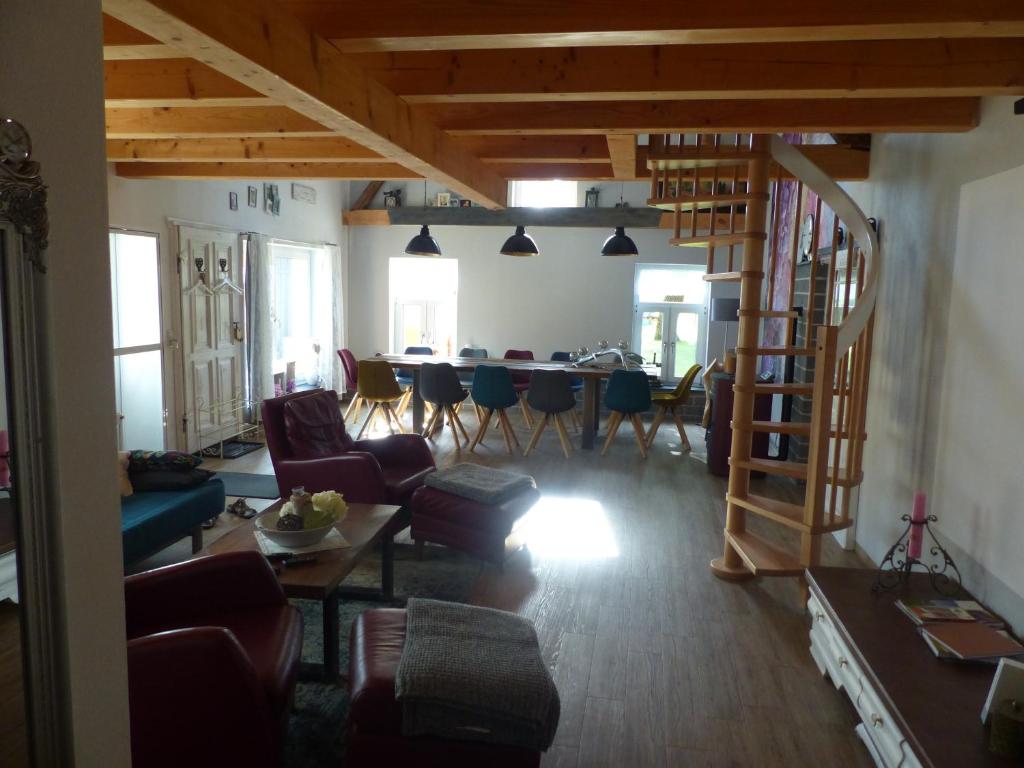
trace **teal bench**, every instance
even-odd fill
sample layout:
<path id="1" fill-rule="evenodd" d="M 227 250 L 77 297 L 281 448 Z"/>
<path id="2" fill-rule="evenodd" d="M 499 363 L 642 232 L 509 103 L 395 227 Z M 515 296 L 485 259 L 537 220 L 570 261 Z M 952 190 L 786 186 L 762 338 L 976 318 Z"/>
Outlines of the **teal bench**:
<path id="1" fill-rule="evenodd" d="M 201 524 L 223 512 L 225 508 L 225 492 L 223 482 L 215 477 L 198 486 L 184 490 L 135 492 L 132 496 L 122 498 L 123 561 L 126 567 L 154 554 L 184 537 L 192 535 L 192 553 L 197 552 L 202 546 Z"/>

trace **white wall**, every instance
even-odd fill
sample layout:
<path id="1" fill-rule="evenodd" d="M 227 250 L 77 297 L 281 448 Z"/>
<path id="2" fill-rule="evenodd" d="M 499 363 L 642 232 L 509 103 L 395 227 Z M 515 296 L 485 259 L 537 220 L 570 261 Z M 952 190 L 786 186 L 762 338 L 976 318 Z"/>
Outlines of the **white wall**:
<path id="1" fill-rule="evenodd" d="M 1014 303 L 1005 301 L 998 284 L 1019 287 L 1022 277 L 1020 240 L 1014 229 L 1020 217 L 1020 187 L 1007 187 L 1014 195 L 1002 220 L 970 216 L 959 224 L 971 234 L 958 252 L 958 224 L 963 199 L 990 192 L 971 183 L 1024 165 L 1024 118 L 1012 115 L 1013 98 L 984 99 L 980 127 L 966 134 L 875 136 L 870 181 L 847 185 L 867 214 L 881 219 L 886 268 L 877 310 L 860 509 L 857 543 L 877 562 L 902 529 L 898 516 L 909 511 L 914 490 L 929 492 L 943 543 L 949 545 L 969 587 L 1019 627 L 1024 626 L 1024 580 L 1004 562 L 1006 555 L 986 546 L 995 531 L 1018 552 L 1024 539 L 1019 472 L 996 457 L 1017 455 L 1024 418 L 1019 411 L 1020 316 Z M 975 368 L 960 370 L 967 358 Z M 1004 428 L 990 429 L 996 419 Z"/>
<path id="2" fill-rule="evenodd" d="M 162 282 L 162 306 L 165 336 L 172 330 L 176 303 L 179 299 L 175 269 L 175 247 L 174 226 L 168 219 L 176 219 L 215 226 L 239 232 L 256 232 L 279 238 L 305 242 L 325 242 L 340 245 L 343 293 L 347 291 L 347 251 L 341 216 L 347 200 L 348 183 L 320 181 L 299 182 L 316 189 L 316 204 L 291 199 L 291 181 L 279 181 L 280 215 L 274 216 L 263 211 L 263 183 L 246 181 L 193 181 L 125 179 L 115 176 L 112 164 L 108 169 L 109 223 L 114 227 L 159 234 Z M 180 424 L 183 395 L 174 390 L 173 377 L 166 376 L 165 398 L 169 425 Z M 174 448 L 181 433 L 177 429 L 167 428 L 167 447 Z M 257 207 L 247 206 L 247 189 L 250 185 L 257 187 Z M 169 350 L 164 363 L 169 368 L 180 363 L 174 352 Z M 237 192 L 239 210 L 229 209 L 229 192 Z"/>
<path id="3" fill-rule="evenodd" d="M 45 278 L 50 302 L 49 338 L 54 380 L 48 411 L 56 425 L 57 439 L 54 449 L 59 477 L 53 494 L 59 507 L 61 562 L 52 564 L 62 580 L 66 614 L 66 645 L 71 709 L 76 767 L 126 768 L 130 761 L 119 498 L 113 457 L 115 450 L 113 375 L 110 353 L 111 321 L 104 138 L 101 8 L 99 0 L 16 0 L 4 3 L 0 31 L 0 113 L 20 120 L 28 129 L 49 190 L 49 271 Z"/>
<path id="4" fill-rule="evenodd" d="M 705 250 L 669 247 L 669 230 L 651 229 L 626 230 L 641 251 L 638 258 L 603 257 L 599 250 L 611 231 L 595 228 L 529 228 L 542 254 L 531 258 L 507 257 L 497 253 L 512 228 L 439 226 L 430 228 L 445 256 L 459 260 L 458 346 L 484 346 L 495 356 L 509 348 L 528 349 L 543 358 L 557 350 L 573 350 L 584 344 L 593 348 L 598 340 L 632 339 L 633 277 L 636 263 L 705 263 Z M 349 344 L 358 357 L 389 349 L 388 267 L 391 256 L 401 256 L 409 239 L 419 231 L 415 226 L 389 226 L 381 227 L 349 227 Z M 722 325 L 713 323 L 708 345 L 712 351 L 722 349 Z M 735 286 L 715 285 L 715 295 L 727 295 Z"/>

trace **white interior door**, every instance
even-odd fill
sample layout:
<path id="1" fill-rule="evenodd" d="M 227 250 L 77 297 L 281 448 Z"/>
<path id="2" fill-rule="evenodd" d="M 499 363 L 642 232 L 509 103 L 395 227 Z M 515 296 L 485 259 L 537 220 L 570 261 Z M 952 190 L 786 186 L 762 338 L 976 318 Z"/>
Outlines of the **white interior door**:
<path id="1" fill-rule="evenodd" d="M 235 233 L 182 226 L 178 226 L 178 270 L 180 278 L 181 312 L 181 344 L 184 400 L 182 414 L 186 450 L 192 452 L 237 435 L 243 426 L 243 373 L 244 367 L 243 318 L 244 296 L 220 284 L 223 278 L 240 287 L 243 283 L 239 238 Z"/>
<path id="2" fill-rule="evenodd" d="M 703 338 L 704 313 L 701 304 L 642 303 L 637 306 L 634 322 L 634 335 L 632 348 L 640 354 L 648 364 L 659 365 L 661 380 L 667 382 L 678 381 L 698 358 L 701 352 L 699 347 Z"/>

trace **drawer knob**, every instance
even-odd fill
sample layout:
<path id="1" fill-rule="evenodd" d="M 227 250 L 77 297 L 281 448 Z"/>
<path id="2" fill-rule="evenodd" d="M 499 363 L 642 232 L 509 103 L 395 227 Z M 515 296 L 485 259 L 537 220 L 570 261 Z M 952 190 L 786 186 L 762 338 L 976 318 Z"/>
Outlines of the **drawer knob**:
<path id="1" fill-rule="evenodd" d="M 816 613 L 815 611 L 815 616 L 819 621 L 824 619 L 824 615 L 821 611 L 817 611 Z"/>
<path id="2" fill-rule="evenodd" d="M 871 713 L 871 724 L 876 728 L 880 728 L 883 722 L 883 718 L 879 715 L 875 713 Z"/>
<path id="3" fill-rule="evenodd" d="M 840 667 L 844 667 L 848 666 L 848 660 L 844 657 L 839 657 L 838 660 Z"/>

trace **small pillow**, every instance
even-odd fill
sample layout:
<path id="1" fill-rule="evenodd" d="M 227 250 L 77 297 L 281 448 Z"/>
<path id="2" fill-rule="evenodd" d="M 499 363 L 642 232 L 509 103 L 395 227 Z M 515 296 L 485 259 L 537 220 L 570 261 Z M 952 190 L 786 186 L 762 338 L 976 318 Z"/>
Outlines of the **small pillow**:
<path id="1" fill-rule="evenodd" d="M 118 468 L 118 474 L 120 489 L 120 493 L 122 497 L 129 497 L 133 495 L 134 489 L 129 474 L 129 452 L 118 452 L 117 460 Z"/>
<path id="2" fill-rule="evenodd" d="M 192 469 L 182 471 L 150 470 L 132 475 L 132 484 L 136 492 L 185 490 L 200 485 L 210 479 L 216 473 L 200 469 Z"/>
<path id="3" fill-rule="evenodd" d="M 355 443 L 346 432 L 336 395 L 332 392 L 324 392 L 286 401 L 283 411 L 285 430 L 288 442 L 295 458 L 302 459 L 312 459 L 333 456 L 349 451 Z"/>
<path id="4" fill-rule="evenodd" d="M 193 469 L 202 463 L 202 459 L 191 454 L 177 451 L 156 451 L 134 450 L 130 452 L 129 472 L 133 474 L 152 470 L 173 471 L 187 471 Z"/>

